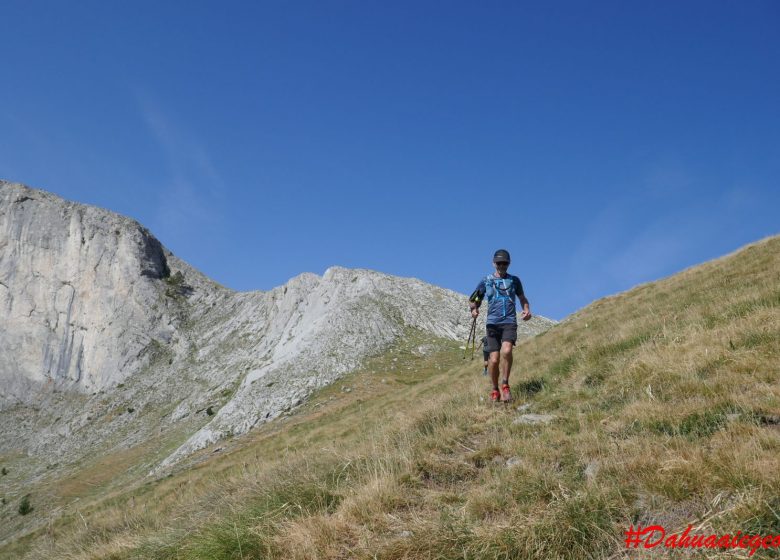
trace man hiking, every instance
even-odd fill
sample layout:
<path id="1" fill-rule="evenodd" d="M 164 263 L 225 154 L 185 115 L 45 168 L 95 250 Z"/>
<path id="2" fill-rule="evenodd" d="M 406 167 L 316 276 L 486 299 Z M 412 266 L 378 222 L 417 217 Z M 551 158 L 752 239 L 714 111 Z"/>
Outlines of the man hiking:
<path id="1" fill-rule="evenodd" d="M 517 321 L 515 299 L 517 297 L 523 308 L 520 318 L 528 321 L 531 317 L 529 302 L 525 295 L 519 278 L 507 273 L 511 258 L 508 251 L 500 249 L 494 253 L 493 261 L 495 272 L 483 278 L 479 283 L 469 299 L 469 305 L 473 319 L 479 315 L 479 308 L 483 299 L 487 297 L 488 305 L 486 324 L 487 350 L 489 351 L 488 370 L 491 377 L 493 388 L 490 396 L 491 402 L 511 402 L 512 398 L 509 383 L 512 361 L 512 351 L 517 339 Z M 499 363 L 501 376 L 501 386 L 499 391 Z"/>

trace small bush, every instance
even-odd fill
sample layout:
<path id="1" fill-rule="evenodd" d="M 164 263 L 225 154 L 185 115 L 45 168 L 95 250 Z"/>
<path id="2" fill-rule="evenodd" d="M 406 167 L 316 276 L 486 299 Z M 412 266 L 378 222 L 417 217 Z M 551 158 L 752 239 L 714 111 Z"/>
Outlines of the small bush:
<path id="1" fill-rule="evenodd" d="M 174 275 L 164 278 L 167 285 L 165 293 L 167 297 L 177 300 L 190 296 L 194 291 L 192 287 L 186 284 L 184 276 L 181 271 L 177 271 Z"/>
<path id="2" fill-rule="evenodd" d="M 474 479 L 478 473 L 475 467 L 469 464 L 443 458 L 426 458 L 418 461 L 416 465 L 416 473 L 422 480 L 429 481 L 436 484 L 453 484 Z"/>
<path id="3" fill-rule="evenodd" d="M 492 460 L 497 457 L 501 457 L 504 451 L 499 447 L 495 445 L 490 445 L 490 446 L 475 452 L 468 456 L 468 460 L 477 468 L 483 468 L 489 465 Z"/>
<path id="4" fill-rule="evenodd" d="M 584 379 L 584 384 L 589 387 L 595 387 L 600 385 L 606 380 L 606 376 L 604 372 L 600 371 L 595 371 L 588 374 Z"/>
<path id="5" fill-rule="evenodd" d="M 544 389 L 546 384 L 543 378 L 534 378 L 527 381 L 519 383 L 516 387 L 518 391 L 527 395 L 530 396 L 540 392 Z"/>
<path id="6" fill-rule="evenodd" d="M 30 502 L 30 495 L 28 494 L 23 497 L 21 501 L 19 506 L 18 511 L 20 515 L 24 516 L 32 512 L 34 508 L 32 506 Z"/>

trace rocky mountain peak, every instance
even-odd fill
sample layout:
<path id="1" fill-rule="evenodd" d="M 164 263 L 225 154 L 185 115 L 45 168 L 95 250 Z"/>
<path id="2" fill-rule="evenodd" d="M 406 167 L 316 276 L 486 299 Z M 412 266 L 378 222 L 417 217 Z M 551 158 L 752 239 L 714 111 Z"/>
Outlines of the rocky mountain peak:
<path id="1" fill-rule="evenodd" d="M 28 402 L 37 391 L 48 386 L 63 387 L 84 392 L 98 390 L 120 381 L 136 369 L 139 355 L 153 337 L 170 338 L 173 328 L 165 313 L 153 305 L 159 298 L 161 281 L 170 276 L 166 253 L 161 243 L 136 221 L 102 209 L 68 202 L 53 195 L 18 184 L 3 182 L 0 186 L 0 345 L 4 350 L 0 365 L 0 402 Z"/>

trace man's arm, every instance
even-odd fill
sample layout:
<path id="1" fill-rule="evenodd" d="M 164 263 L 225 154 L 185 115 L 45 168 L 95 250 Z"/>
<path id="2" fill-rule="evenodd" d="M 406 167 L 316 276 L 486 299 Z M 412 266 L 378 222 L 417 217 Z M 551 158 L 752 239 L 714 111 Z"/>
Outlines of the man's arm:
<path id="1" fill-rule="evenodd" d="M 525 321 L 530 319 L 532 315 L 530 311 L 530 304 L 526 296 L 525 296 L 522 284 L 519 278 L 515 276 L 514 280 L 516 284 L 516 295 L 519 301 L 523 308 L 520 318 Z"/>
<path id="2" fill-rule="evenodd" d="M 486 292 L 484 281 L 482 279 L 476 288 L 469 298 L 469 307 L 471 311 L 472 317 L 476 318 L 479 313 L 479 308 Z"/>

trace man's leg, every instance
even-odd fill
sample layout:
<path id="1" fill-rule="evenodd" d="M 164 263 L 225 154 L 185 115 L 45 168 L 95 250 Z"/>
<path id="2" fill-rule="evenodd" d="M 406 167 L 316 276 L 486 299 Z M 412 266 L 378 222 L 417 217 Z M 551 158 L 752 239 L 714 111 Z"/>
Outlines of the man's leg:
<path id="1" fill-rule="evenodd" d="M 501 344 L 502 331 L 498 329 L 493 325 L 486 325 L 486 339 L 485 349 L 488 353 L 487 360 L 487 369 L 492 380 L 493 390 L 498 391 L 499 359 Z"/>
<path id="2" fill-rule="evenodd" d="M 501 401 L 507 403 L 512 401 L 511 391 L 509 385 L 509 379 L 513 359 L 512 350 L 517 338 L 516 332 L 517 326 L 509 325 L 502 326 L 500 351 L 501 367 Z"/>
<path id="3" fill-rule="evenodd" d="M 510 341 L 503 341 L 501 346 L 500 355 L 501 384 L 508 384 L 513 360 L 513 343 Z"/>
<path id="4" fill-rule="evenodd" d="M 513 343 L 510 341 L 502 341 L 500 353 L 501 361 L 501 395 L 501 402 L 508 403 L 512 401 L 511 391 L 509 385 L 509 377 L 511 370 L 513 356 L 512 353 Z"/>
<path id="5" fill-rule="evenodd" d="M 488 366 L 488 370 L 490 374 L 493 385 L 493 389 L 497 390 L 499 388 L 498 384 L 499 370 L 499 351 L 495 351 L 490 353 L 489 357 Z"/>

